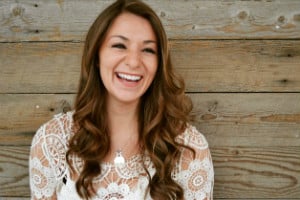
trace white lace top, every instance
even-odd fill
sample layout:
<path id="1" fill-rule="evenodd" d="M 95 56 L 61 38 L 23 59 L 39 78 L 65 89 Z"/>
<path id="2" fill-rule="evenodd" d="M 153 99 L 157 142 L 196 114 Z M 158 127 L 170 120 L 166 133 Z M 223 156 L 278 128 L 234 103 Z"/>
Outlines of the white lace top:
<path id="1" fill-rule="evenodd" d="M 80 200 L 75 188 L 76 179 L 73 172 L 71 177 L 70 169 L 66 161 L 66 153 L 69 139 L 74 134 L 72 130 L 73 123 L 72 118 L 73 111 L 68 113 L 56 115 L 52 120 L 41 126 L 35 135 L 32 142 L 30 157 L 30 177 L 31 199 L 37 199 Z M 197 154 L 193 160 L 192 152 L 182 148 L 181 157 L 174 169 L 172 176 L 184 189 L 184 196 L 186 200 L 197 200 L 212 199 L 212 195 L 214 178 L 213 166 L 207 142 L 202 134 L 197 131 L 194 126 L 189 126 L 177 139 L 181 142 L 193 148 Z M 121 166 L 110 163 L 102 163 L 102 174 L 97 177 L 93 183 L 98 194 L 92 200 L 115 200 L 124 199 L 128 200 L 151 199 L 150 194 L 145 194 L 148 183 L 148 179 L 144 169 L 141 163 L 142 159 L 141 155 L 136 155 L 126 160 L 126 164 Z M 82 168 L 82 161 L 74 156 L 71 161 L 77 175 L 79 174 Z M 155 169 L 150 159 L 146 157 L 145 165 L 152 177 L 155 173 Z"/>

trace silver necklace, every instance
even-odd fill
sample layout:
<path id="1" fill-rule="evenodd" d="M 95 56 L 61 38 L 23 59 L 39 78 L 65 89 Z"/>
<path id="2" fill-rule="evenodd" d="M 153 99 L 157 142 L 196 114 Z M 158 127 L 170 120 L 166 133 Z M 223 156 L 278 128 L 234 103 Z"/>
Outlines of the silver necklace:
<path id="1" fill-rule="evenodd" d="M 115 153 L 114 164 L 117 166 L 122 166 L 124 165 L 126 161 L 124 155 L 123 157 L 123 153 L 121 149 L 118 149 Z M 124 150 L 127 147 L 133 136 L 131 135 L 128 140 L 128 142 L 124 145 L 122 149 Z"/>
<path id="2" fill-rule="evenodd" d="M 122 151 L 121 150 L 117 150 L 116 153 L 116 155 L 114 159 L 114 164 L 117 166 L 124 165 L 125 163 L 125 159 L 123 155 L 122 156 Z"/>

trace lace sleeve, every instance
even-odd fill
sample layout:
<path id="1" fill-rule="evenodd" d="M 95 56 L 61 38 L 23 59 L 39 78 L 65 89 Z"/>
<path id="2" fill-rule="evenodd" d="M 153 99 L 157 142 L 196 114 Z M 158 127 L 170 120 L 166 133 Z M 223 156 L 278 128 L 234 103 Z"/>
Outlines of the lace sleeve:
<path id="1" fill-rule="evenodd" d="M 196 128 L 192 126 L 189 126 L 184 133 L 181 138 L 183 143 L 188 146 L 195 150 L 195 158 L 193 157 L 193 153 L 187 149 L 183 149 L 180 162 L 178 168 L 177 177 L 175 177 L 184 189 L 184 195 L 186 200 L 206 200 L 213 199 L 214 172 L 213 167 L 212 160 L 208 144 L 205 138 L 202 134 L 198 132 Z"/>
<path id="2" fill-rule="evenodd" d="M 65 174 L 66 169 L 66 161 L 65 156 L 66 148 L 66 144 L 64 136 L 64 126 L 60 119 L 55 118 L 47 123 L 40 127 L 33 138 L 30 151 L 29 164 L 29 174 L 31 194 L 31 199 L 40 199 L 51 200 L 56 199 L 56 191 L 59 187 L 61 183 L 62 178 Z"/>

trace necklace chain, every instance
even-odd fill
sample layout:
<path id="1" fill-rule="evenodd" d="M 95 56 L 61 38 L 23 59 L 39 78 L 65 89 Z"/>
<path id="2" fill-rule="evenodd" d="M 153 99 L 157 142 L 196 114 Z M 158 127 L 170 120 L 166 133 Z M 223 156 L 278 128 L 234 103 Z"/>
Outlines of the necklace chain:
<path id="1" fill-rule="evenodd" d="M 125 150 L 131 140 L 133 136 L 132 134 L 128 139 L 128 141 L 124 144 L 122 148 L 120 148 L 115 152 L 114 163 L 117 166 L 121 166 L 125 164 L 126 162 L 125 158 L 123 154 L 123 151 L 125 154 Z"/>

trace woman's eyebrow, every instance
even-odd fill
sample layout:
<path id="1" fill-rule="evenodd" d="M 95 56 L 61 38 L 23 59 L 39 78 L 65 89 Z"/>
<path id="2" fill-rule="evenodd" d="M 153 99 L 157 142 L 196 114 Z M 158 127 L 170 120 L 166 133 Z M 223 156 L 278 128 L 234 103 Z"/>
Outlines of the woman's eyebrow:
<path id="1" fill-rule="evenodd" d="M 122 35 L 114 35 L 112 36 L 111 37 L 111 38 L 115 38 L 116 37 L 121 39 L 125 41 L 129 41 L 129 38 L 126 37 Z M 146 44 L 152 43 L 155 43 L 156 45 L 156 41 L 154 40 L 146 40 L 142 42 Z"/>
<path id="2" fill-rule="evenodd" d="M 126 41 L 130 40 L 126 37 L 121 35 L 114 35 L 112 36 L 111 37 L 111 38 L 118 37 L 116 38 L 121 38 L 121 39 Z"/>
<path id="3" fill-rule="evenodd" d="M 142 43 L 148 44 L 149 43 L 155 43 L 156 45 L 156 41 L 154 40 L 146 40 Z"/>

